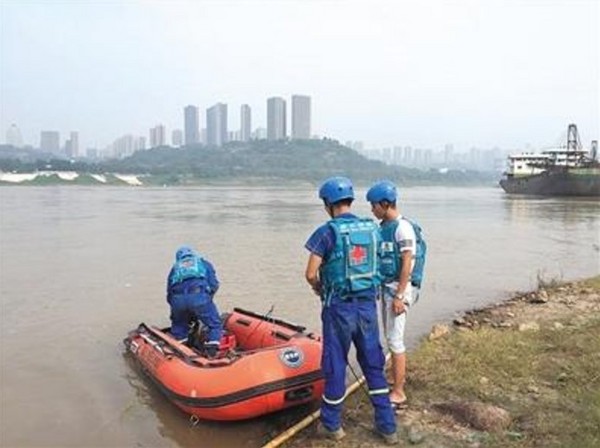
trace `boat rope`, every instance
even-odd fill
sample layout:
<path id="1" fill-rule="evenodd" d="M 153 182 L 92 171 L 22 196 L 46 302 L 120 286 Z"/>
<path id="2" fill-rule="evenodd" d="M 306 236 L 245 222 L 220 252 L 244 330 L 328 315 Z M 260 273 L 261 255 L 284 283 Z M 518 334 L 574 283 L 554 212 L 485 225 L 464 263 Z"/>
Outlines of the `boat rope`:
<path id="1" fill-rule="evenodd" d="M 199 417 L 196 417 L 198 416 L 192 414 L 189 419 L 191 426 L 195 427 L 196 426 L 197 426 L 200 421 Z"/>
<path id="2" fill-rule="evenodd" d="M 365 394 L 365 395 L 370 401 L 370 394 L 368 388 L 364 385 L 365 381 L 365 376 L 363 375 L 359 378 L 357 374 L 352 366 L 350 362 L 348 362 L 348 366 L 354 377 L 356 381 L 356 382 L 360 382 L 361 388 Z"/>

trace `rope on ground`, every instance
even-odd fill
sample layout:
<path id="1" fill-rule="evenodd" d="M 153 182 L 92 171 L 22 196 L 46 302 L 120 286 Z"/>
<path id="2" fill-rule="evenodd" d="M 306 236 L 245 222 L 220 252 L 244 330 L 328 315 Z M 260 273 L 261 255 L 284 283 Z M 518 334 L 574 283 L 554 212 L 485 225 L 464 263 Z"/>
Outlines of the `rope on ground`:
<path id="1" fill-rule="evenodd" d="M 278 447 L 300 431 L 308 426 L 320 417 L 320 409 L 315 411 L 296 424 L 286 430 L 262 447 L 263 448 L 274 448 Z M 364 383 L 365 379 L 364 374 L 360 379 L 356 381 L 347 389 L 345 397 L 346 398 L 350 395 Z"/>
<path id="2" fill-rule="evenodd" d="M 263 448 L 277 448 L 303 429 L 309 426 L 309 425 L 320 417 L 320 409 L 315 411 L 296 424 L 281 433 L 276 437 L 266 444 L 261 447 Z M 362 375 L 347 389 L 345 397 L 346 398 L 356 391 L 365 381 L 365 376 Z M 389 352 L 386 357 L 386 364 L 390 358 Z"/>
<path id="3" fill-rule="evenodd" d="M 320 417 L 320 408 L 293 426 L 289 428 L 280 434 L 262 447 L 263 448 L 275 448 L 279 446 L 284 443 L 297 433 L 308 426 Z"/>

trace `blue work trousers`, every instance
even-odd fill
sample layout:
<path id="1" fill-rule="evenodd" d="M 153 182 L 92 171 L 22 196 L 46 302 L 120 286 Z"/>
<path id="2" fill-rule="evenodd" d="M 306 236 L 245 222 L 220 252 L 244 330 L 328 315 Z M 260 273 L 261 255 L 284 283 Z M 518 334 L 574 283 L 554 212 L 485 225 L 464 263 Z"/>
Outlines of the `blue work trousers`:
<path id="1" fill-rule="evenodd" d="M 322 368 L 325 379 L 325 387 L 321 407 L 321 422 L 327 430 L 334 431 L 341 427 L 342 406 L 346 390 L 346 370 L 350 345 L 354 343 L 358 361 L 365 376 L 371 401 L 374 408 L 375 426 L 378 431 L 385 434 L 393 434 L 396 430 L 396 421 L 389 397 L 389 389 L 384 373 L 385 360 L 379 336 L 377 309 L 375 300 L 351 300 L 332 303 L 322 309 L 323 341 Z"/>
<path id="2" fill-rule="evenodd" d="M 172 297 L 169 303 L 171 308 L 171 332 L 174 337 L 179 340 L 186 338 L 188 334 L 189 324 L 192 319 L 196 318 L 204 325 L 208 328 L 208 342 L 217 343 L 220 341 L 222 334 L 222 325 L 218 310 L 211 297 L 207 294 L 177 294 Z"/>

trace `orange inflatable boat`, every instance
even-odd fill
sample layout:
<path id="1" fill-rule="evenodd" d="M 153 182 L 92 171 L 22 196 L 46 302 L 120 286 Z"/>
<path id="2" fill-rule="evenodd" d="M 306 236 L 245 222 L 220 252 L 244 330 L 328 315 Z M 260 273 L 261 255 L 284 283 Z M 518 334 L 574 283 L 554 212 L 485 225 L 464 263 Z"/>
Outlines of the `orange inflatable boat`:
<path id="1" fill-rule="evenodd" d="M 224 331 L 218 355 L 210 359 L 204 355 L 201 349 L 192 348 L 172 338 L 167 328 L 162 330 L 142 323 L 134 330 L 130 332 L 124 342 L 128 351 L 139 363 L 143 370 L 172 402 L 187 413 L 202 419 L 227 421 L 246 419 L 320 399 L 323 391 L 323 379 L 320 367 L 322 345 L 320 336 L 306 332 L 305 327 L 278 319 L 236 308 L 232 313 L 223 315 Z"/>

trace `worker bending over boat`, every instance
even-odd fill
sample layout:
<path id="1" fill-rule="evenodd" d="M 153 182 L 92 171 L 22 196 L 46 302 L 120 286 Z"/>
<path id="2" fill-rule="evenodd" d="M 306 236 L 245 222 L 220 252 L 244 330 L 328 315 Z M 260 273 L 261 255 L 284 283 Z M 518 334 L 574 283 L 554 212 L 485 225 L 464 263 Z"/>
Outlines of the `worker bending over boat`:
<path id="1" fill-rule="evenodd" d="M 192 248 L 188 246 L 182 246 L 176 251 L 174 263 L 169 273 L 167 281 L 167 300 L 171 309 L 171 332 L 174 338 L 181 340 L 187 339 L 190 321 L 197 319 L 208 329 L 207 336 L 204 346 L 206 353 L 209 357 L 214 357 L 217 353 L 223 330 L 219 312 L 213 300 L 214 296 L 219 288 L 219 284 L 214 267 L 210 262 L 203 258 Z"/>

